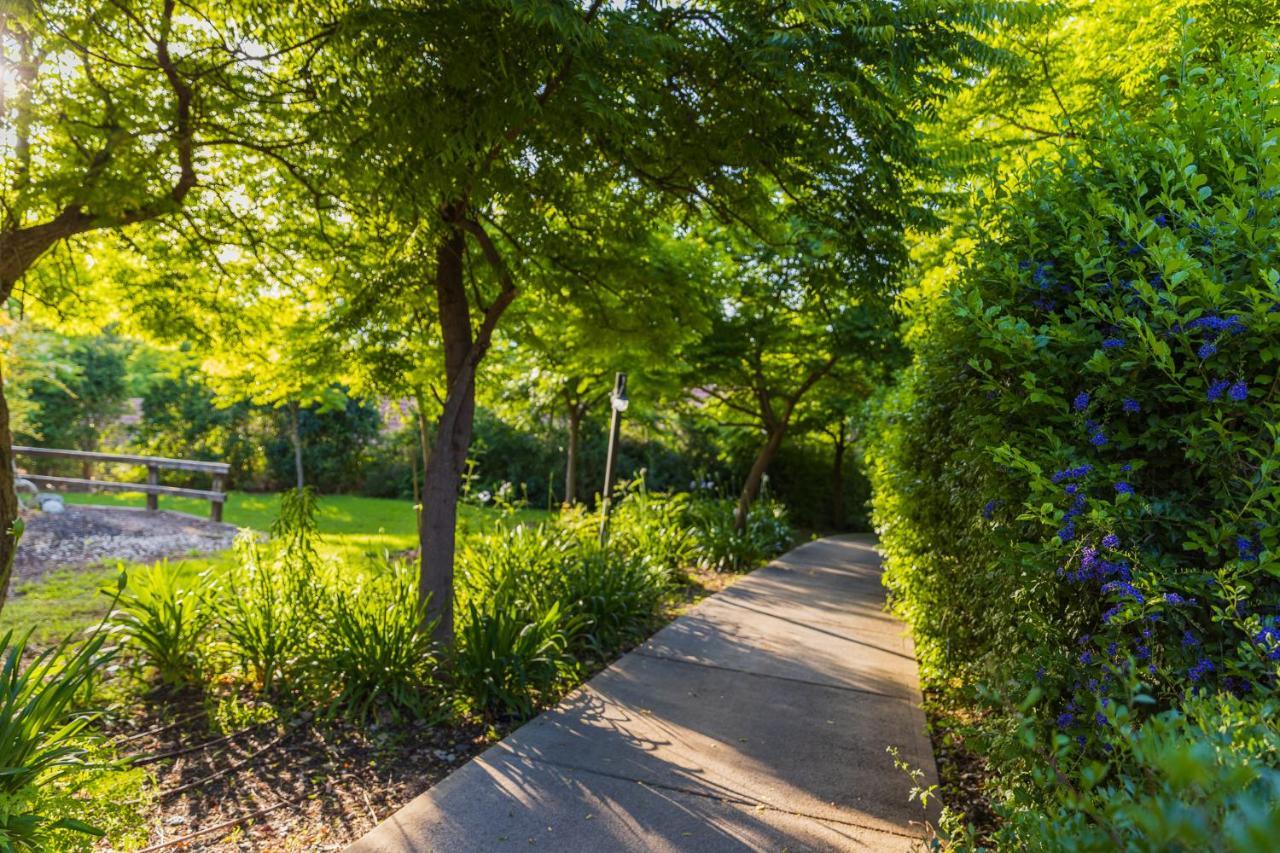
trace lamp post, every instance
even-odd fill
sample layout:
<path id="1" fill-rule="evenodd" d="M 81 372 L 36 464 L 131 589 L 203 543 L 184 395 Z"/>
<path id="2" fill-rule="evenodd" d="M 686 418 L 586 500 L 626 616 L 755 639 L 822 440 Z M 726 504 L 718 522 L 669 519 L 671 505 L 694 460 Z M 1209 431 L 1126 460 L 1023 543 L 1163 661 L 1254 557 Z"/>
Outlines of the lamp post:
<path id="1" fill-rule="evenodd" d="M 617 372 L 615 380 L 615 386 L 610 396 L 611 408 L 611 421 L 606 463 L 604 486 L 602 494 L 602 516 L 599 537 L 601 545 L 605 544 L 611 505 L 611 499 L 616 473 L 616 459 L 620 430 L 621 414 L 625 412 L 629 404 L 629 400 L 626 395 L 627 377 L 624 372 Z"/>

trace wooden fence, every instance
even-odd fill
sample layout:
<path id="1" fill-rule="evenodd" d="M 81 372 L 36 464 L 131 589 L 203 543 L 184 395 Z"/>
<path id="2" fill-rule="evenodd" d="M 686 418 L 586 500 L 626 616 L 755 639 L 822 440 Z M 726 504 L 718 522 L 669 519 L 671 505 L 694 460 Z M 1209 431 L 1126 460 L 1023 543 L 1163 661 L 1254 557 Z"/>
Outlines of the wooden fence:
<path id="1" fill-rule="evenodd" d="M 84 491 L 101 490 L 125 492 L 140 492 L 146 495 L 146 509 L 157 511 L 159 496 L 186 497 L 208 500 L 210 504 L 210 518 L 216 522 L 221 522 L 223 506 L 226 500 L 225 479 L 231 467 L 226 463 L 121 454 L 89 452 L 85 451 L 15 446 L 12 452 L 20 457 L 74 460 L 89 465 L 96 462 L 120 464 L 147 468 L 147 483 L 128 483 L 93 479 L 89 476 L 81 478 L 28 474 L 23 478 L 37 485 Z M 161 470 L 176 470 L 210 474 L 213 485 L 208 490 L 160 485 L 159 476 Z"/>

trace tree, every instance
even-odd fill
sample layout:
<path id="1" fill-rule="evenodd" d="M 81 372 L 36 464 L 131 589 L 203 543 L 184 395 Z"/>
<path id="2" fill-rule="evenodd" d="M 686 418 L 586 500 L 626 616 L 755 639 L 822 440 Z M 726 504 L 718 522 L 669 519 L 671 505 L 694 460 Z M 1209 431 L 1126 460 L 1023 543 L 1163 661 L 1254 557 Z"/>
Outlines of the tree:
<path id="1" fill-rule="evenodd" d="M 316 357 L 318 327 L 309 319 L 312 307 L 293 294 L 272 294 L 240 312 L 238 332 L 221 340 L 203 361 L 202 368 L 216 390 L 218 404 L 227 408 L 244 401 L 278 410 L 283 414 L 286 433 L 292 450 L 295 486 L 300 492 L 307 483 L 301 423 L 304 409 L 315 409 L 318 414 L 347 411 L 349 401 L 337 375 Z"/>
<path id="2" fill-rule="evenodd" d="M 901 168 L 918 160 L 909 115 L 955 85 L 984 53 L 971 33 L 987 12 L 978 4 L 842 4 L 723 2 L 676 4 L 490 0 L 370 1 L 357 8 L 340 26 L 343 47 L 319 75 L 331 108 L 330 145 L 350 149 L 344 202 L 374 207 L 389 225 L 386 236 L 429 256 L 417 279 L 432 300 L 439 335 L 440 411 L 427 467 L 421 530 L 421 589 L 440 640 L 451 640 L 456 507 L 475 415 L 477 374 L 502 320 L 539 259 L 551 263 L 564 245 L 609 251 L 614 240 L 675 206 L 752 226 L 785 198 L 836 224 L 852 244 L 869 231 L 897 229 L 905 215 Z M 576 300 L 593 287 L 564 280 Z"/>
<path id="3" fill-rule="evenodd" d="M 59 376 L 36 379 L 26 390 L 27 399 L 36 407 L 29 438 L 49 446 L 90 451 L 98 450 L 103 433 L 127 410 L 127 368 L 130 348 L 128 342 L 109 334 L 99 336 L 62 339 L 54 348 L 55 358 L 71 368 Z M 87 478 L 89 465 L 86 461 L 84 465 Z"/>
<path id="4" fill-rule="evenodd" d="M 895 333 L 884 302 L 876 303 L 874 282 L 889 272 L 878 260 L 859 270 L 867 258 L 847 258 L 820 239 L 810 239 L 799 249 L 782 254 L 757 244 L 735 245 L 721 273 L 728 283 L 708 333 L 691 354 L 690 362 L 696 366 L 688 379 L 706 414 L 722 425 L 755 430 L 762 439 L 739 493 L 734 525 L 744 531 L 750 506 L 759 493 L 763 477 L 791 429 L 800 404 L 830 384 L 838 366 L 843 367 L 842 388 L 848 390 L 849 374 L 856 376 L 888 358 Z"/>
<path id="5" fill-rule="evenodd" d="M 247 163 L 274 164 L 288 147 L 271 120 L 299 111 L 301 96 L 287 97 L 290 55 L 318 39 L 310 19 L 273 14 L 273 4 L 248 2 L 177 2 L 173 0 L 119 0 L 42 3 L 20 0 L 3 4 L 0 19 L 0 159 L 0 302 L 7 301 L 23 281 L 23 296 L 53 287 L 83 289 L 82 278 L 62 275 L 85 260 L 71 253 L 64 263 L 37 265 L 63 242 L 131 228 L 168 217 L 196 205 L 225 209 L 227 217 L 243 219 L 242 204 L 201 180 L 217 173 L 225 178 Z M 17 508 L 12 475 L 12 439 L 6 402 L 0 388 L 0 559 L 0 607 L 7 589 L 15 539 L 11 531 Z"/>
<path id="6" fill-rule="evenodd" d="M 495 351 L 502 407 L 517 422 L 545 416 L 563 420 L 565 436 L 564 504 L 574 505 L 580 497 L 579 469 L 583 421 L 609 397 L 617 371 L 628 371 L 633 387 L 643 389 L 640 399 L 654 401 L 679 390 L 681 348 L 697 337 L 709 294 L 703 284 L 711 271 L 703 243 L 669 222 L 657 222 L 635 235 L 627 235 L 624 244 L 573 261 L 571 278 L 580 288 L 565 288 L 561 282 L 570 275 L 556 263 L 544 274 L 559 279 L 531 289 L 529 296 L 515 307 L 501 345 Z M 640 405 L 629 415 L 632 419 L 646 407 Z"/>

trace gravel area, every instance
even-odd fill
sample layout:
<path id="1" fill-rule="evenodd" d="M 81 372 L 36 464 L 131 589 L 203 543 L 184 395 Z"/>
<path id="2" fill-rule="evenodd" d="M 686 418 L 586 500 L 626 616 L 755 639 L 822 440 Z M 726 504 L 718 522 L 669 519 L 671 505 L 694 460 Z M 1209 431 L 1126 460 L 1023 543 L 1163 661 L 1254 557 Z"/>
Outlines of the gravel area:
<path id="1" fill-rule="evenodd" d="M 233 526 L 171 511 L 149 512 L 143 509 L 68 505 L 63 513 L 24 512 L 25 530 L 14 563 L 14 581 L 35 579 L 59 569 L 85 567 L 118 560 L 146 563 L 166 558 L 219 551 L 230 547 L 238 530 Z"/>

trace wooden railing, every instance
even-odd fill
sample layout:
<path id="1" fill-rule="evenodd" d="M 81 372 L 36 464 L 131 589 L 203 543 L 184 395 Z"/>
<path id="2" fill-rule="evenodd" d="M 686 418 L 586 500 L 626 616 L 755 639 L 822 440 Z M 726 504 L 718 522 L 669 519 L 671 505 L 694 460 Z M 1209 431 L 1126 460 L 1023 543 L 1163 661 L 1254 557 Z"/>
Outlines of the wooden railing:
<path id="1" fill-rule="evenodd" d="M 208 500 L 210 504 L 210 518 L 216 522 L 221 522 L 223 506 L 226 500 L 225 481 L 231 467 L 225 463 L 72 450 L 14 446 L 13 451 L 16 456 L 72 460 L 87 463 L 101 462 L 143 467 L 147 468 L 147 482 L 143 484 L 96 480 L 89 477 L 80 478 L 27 474 L 22 477 L 38 486 L 47 485 L 66 489 L 91 491 L 96 489 L 124 492 L 140 492 L 146 494 L 147 510 L 157 511 L 159 496 L 186 497 Z M 158 473 L 162 470 L 177 470 L 210 474 L 213 486 L 208 490 L 160 485 Z"/>

